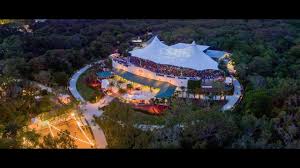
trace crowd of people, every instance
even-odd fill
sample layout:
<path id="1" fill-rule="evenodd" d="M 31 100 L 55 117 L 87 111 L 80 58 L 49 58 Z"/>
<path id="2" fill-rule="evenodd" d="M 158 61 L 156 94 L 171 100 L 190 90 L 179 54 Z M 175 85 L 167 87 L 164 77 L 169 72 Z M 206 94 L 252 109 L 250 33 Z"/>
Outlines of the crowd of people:
<path id="1" fill-rule="evenodd" d="M 223 79 L 225 74 L 218 70 L 214 70 L 210 69 L 200 71 L 188 68 L 179 67 L 171 65 L 159 64 L 155 63 L 155 62 L 139 58 L 132 56 L 131 56 L 127 58 L 120 58 L 122 57 L 114 58 L 114 62 L 115 61 L 126 66 L 128 66 L 129 61 L 133 65 L 149 70 L 158 74 L 171 76 L 196 78 L 207 79 Z"/>
<path id="2" fill-rule="evenodd" d="M 225 80 L 225 74 L 221 71 L 217 70 L 207 69 L 208 70 L 198 71 L 198 73 L 202 80 L 203 79 L 220 79 Z"/>
<path id="3" fill-rule="evenodd" d="M 179 67 L 171 65 L 158 64 L 152 61 L 146 60 L 131 56 L 129 60 L 133 65 L 149 70 L 156 73 L 165 75 L 181 77 L 190 77 L 194 78 L 198 77 L 202 79 L 211 79 L 224 78 L 224 74 L 220 71 L 219 70 L 215 70 L 209 69 L 200 71 L 188 68 Z"/>
<path id="4" fill-rule="evenodd" d="M 129 66 L 128 61 L 127 59 L 119 57 L 114 57 L 113 60 L 120 64 L 121 64 L 128 67 Z"/>

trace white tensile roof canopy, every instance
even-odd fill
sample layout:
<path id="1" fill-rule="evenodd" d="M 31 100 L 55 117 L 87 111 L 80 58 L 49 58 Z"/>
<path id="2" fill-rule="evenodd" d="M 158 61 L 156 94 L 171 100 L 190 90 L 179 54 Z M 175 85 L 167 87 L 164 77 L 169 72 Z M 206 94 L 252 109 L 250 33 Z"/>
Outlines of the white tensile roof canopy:
<path id="1" fill-rule="evenodd" d="M 198 45 L 194 42 L 192 44 L 180 43 L 170 46 L 163 43 L 155 36 L 151 43 L 145 47 L 141 49 L 137 49 L 130 52 L 132 56 L 138 57 L 140 58 L 149 60 L 159 64 L 164 64 L 177 66 L 181 67 L 190 68 L 197 70 L 213 69 L 218 70 L 218 63 L 208 56 L 203 51 L 210 46 L 206 46 Z"/>

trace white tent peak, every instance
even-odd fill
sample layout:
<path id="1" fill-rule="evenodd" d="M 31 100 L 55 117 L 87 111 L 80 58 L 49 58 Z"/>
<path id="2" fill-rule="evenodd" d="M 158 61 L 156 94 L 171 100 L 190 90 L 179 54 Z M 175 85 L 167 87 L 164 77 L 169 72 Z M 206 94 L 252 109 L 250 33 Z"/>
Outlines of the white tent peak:
<path id="1" fill-rule="evenodd" d="M 150 42 L 149 47 L 150 45 L 158 47 L 167 47 L 167 45 L 161 42 L 158 38 L 158 36 L 155 36 L 151 43 Z"/>
<path id="2" fill-rule="evenodd" d="M 194 41 L 190 44 L 195 45 L 196 45 L 195 41 Z"/>
<path id="3" fill-rule="evenodd" d="M 197 45 L 193 40 L 192 44 L 183 43 L 179 43 L 174 45 L 169 46 L 163 43 L 155 36 L 151 43 L 144 48 L 131 51 L 131 56 L 135 56 L 140 58 L 145 59 L 161 64 L 165 64 L 195 69 L 197 70 L 212 69 L 218 69 L 218 63 L 216 62 L 203 52 L 209 46 L 205 46 Z"/>
<path id="4" fill-rule="evenodd" d="M 156 35 L 153 40 L 154 41 L 161 41 L 157 38 L 159 37 Z"/>

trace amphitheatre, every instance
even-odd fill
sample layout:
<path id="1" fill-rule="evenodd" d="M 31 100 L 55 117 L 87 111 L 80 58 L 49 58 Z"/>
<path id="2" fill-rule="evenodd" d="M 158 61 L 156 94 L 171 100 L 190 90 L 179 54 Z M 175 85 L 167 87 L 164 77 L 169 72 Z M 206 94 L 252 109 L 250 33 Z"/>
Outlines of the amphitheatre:
<path id="1" fill-rule="evenodd" d="M 232 110 L 242 97 L 242 87 L 237 79 L 234 77 L 235 73 L 234 66 L 230 57 L 230 53 L 223 51 L 211 49 L 209 46 L 199 45 L 194 41 L 191 43 L 179 43 L 171 45 L 164 44 L 157 36 L 153 36 L 151 39 L 129 51 L 129 56 L 124 56 L 117 51 L 111 54 L 107 60 L 99 60 L 91 64 L 86 65 L 73 74 L 69 82 L 69 89 L 74 98 L 79 101 L 84 116 L 90 126 L 95 139 L 96 148 L 105 148 L 107 144 L 105 134 L 99 126 L 93 122 L 95 116 L 98 117 L 102 115 L 103 111 L 102 107 L 108 105 L 112 100 L 117 99 L 122 102 L 129 104 L 136 109 L 142 110 L 155 115 L 159 115 L 169 108 L 172 103 L 171 99 L 175 97 L 185 99 L 208 100 L 219 101 L 224 102 L 221 111 Z M 93 102 L 87 101 L 78 90 L 79 81 L 81 76 L 91 69 L 95 70 L 91 72 L 93 77 L 90 81 L 90 85 L 98 89 L 104 95 L 100 98 Z M 138 125 L 137 128 L 150 129 L 158 128 L 161 126 L 153 125 Z M 227 73 L 219 68 L 219 64 L 221 61 L 226 63 Z M 201 90 L 201 93 L 196 91 Z"/>

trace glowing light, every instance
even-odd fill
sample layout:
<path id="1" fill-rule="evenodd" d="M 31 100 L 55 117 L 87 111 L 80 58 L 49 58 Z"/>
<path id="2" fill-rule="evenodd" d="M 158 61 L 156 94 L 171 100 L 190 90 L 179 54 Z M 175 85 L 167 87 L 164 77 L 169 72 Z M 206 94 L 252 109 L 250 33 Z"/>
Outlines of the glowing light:
<path id="1" fill-rule="evenodd" d="M 92 143 L 90 143 L 86 141 L 80 139 L 71 135 L 69 135 L 70 137 L 84 143 L 94 146 L 94 144 Z M 61 130 L 54 126 L 49 124 L 48 122 L 49 126 L 50 126 L 54 128 L 56 130 L 61 131 Z"/>
<path id="2" fill-rule="evenodd" d="M 94 145 L 85 133 L 82 129 L 80 125 L 79 121 L 77 121 L 77 120 L 74 116 L 74 120 L 75 119 L 78 126 L 81 131 L 85 137 L 89 142 L 89 143 Z"/>
<path id="3" fill-rule="evenodd" d="M 52 137 L 54 137 L 54 134 L 53 133 L 49 122 L 47 122 L 47 124 L 48 126 Z"/>
<path id="4" fill-rule="evenodd" d="M 75 139 L 81 142 L 92 145 L 93 146 L 95 145 L 93 144 L 88 142 L 80 139 L 71 135 L 69 135 L 70 137 Z M 53 127 L 55 130 L 62 131 L 53 125 L 50 126 Z M 49 125 L 50 125 L 50 124 L 49 123 Z"/>

